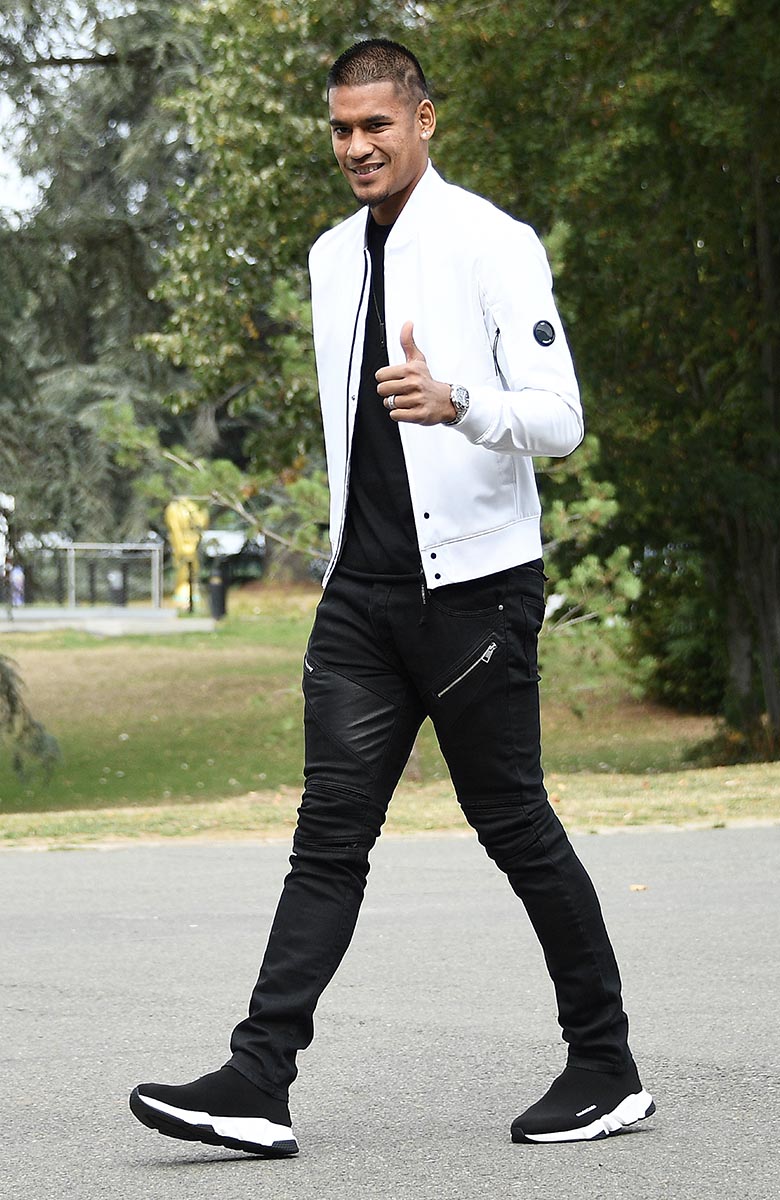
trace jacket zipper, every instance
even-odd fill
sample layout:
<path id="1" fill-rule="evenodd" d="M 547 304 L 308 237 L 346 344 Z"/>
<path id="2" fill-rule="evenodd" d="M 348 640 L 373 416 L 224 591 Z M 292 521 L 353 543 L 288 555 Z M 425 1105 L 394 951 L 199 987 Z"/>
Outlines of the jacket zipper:
<path id="1" fill-rule="evenodd" d="M 500 336 L 500 329 L 497 325 L 493 343 L 493 359 L 496 374 L 501 381 L 504 390 L 509 390 L 507 382 L 498 362 L 498 347 Z"/>
<path id="2" fill-rule="evenodd" d="M 490 662 L 493 654 L 496 650 L 498 645 L 495 641 L 490 643 L 480 657 L 478 658 L 455 679 L 448 684 L 443 690 L 437 693 L 437 699 L 440 699 L 464 680 L 469 675 L 482 664 L 486 664 Z"/>

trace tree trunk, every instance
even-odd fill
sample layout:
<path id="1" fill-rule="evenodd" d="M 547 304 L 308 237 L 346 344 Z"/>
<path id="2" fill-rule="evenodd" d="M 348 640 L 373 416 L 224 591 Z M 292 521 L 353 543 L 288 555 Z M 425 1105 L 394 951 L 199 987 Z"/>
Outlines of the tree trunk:
<path id="1" fill-rule="evenodd" d="M 763 720 L 754 737 L 754 747 L 768 757 L 780 758 L 780 527 L 775 506 L 770 498 L 759 507 L 737 509 L 731 528 L 736 548 L 737 582 L 747 604 L 744 612 L 738 612 L 739 600 L 729 594 L 729 650 L 734 701 L 742 717 L 746 716 L 748 666 L 744 659 L 746 637 L 753 641 L 763 696 Z M 780 346 L 776 321 L 779 290 L 776 241 L 768 208 L 765 182 L 758 154 L 752 157 L 751 172 L 753 189 L 755 256 L 759 295 L 763 425 L 769 435 L 767 456 L 769 497 L 777 494 L 780 465 Z"/>
<path id="2" fill-rule="evenodd" d="M 741 590 L 747 602 L 747 612 L 734 620 L 735 627 L 748 621 L 755 631 L 755 641 L 763 696 L 765 753 L 770 757 L 780 757 L 780 579 L 778 572 L 780 553 L 778 531 L 773 522 L 767 520 L 751 523 L 743 510 L 736 513 L 736 531 L 738 578 Z"/>
<path id="3" fill-rule="evenodd" d="M 780 636 L 780 596 L 778 592 L 778 554 L 776 541 L 771 538 L 771 531 L 767 530 L 758 560 L 755 580 L 756 604 L 760 611 L 758 646 L 761 675 L 766 708 L 769 738 L 773 755 L 780 755 Z"/>
<path id="4" fill-rule="evenodd" d="M 756 700 L 754 681 L 753 642 L 750 628 L 744 619 L 744 607 L 734 589 L 729 587 L 727 598 L 727 614 L 728 684 L 724 708 L 726 720 L 729 725 L 750 738 L 760 724 L 760 713 Z"/>

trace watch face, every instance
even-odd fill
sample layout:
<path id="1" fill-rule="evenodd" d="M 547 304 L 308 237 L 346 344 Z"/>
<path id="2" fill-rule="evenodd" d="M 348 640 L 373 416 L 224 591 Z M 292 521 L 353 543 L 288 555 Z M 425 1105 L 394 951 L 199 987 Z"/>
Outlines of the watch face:
<path id="1" fill-rule="evenodd" d="M 451 387 L 451 401 L 456 412 L 456 416 L 453 422 L 448 422 L 452 424 L 458 423 L 465 415 L 469 407 L 469 394 L 466 388 L 458 385 Z"/>

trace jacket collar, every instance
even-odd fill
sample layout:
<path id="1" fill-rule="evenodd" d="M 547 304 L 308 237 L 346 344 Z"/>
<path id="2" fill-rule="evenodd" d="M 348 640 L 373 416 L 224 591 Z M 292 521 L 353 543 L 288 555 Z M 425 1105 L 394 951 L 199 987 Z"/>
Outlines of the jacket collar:
<path id="1" fill-rule="evenodd" d="M 432 210 L 441 199 L 442 189 L 447 185 L 429 160 L 426 170 L 414 189 L 393 225 L 385 247 L 394 247 L 406 244 L 416 236 L 420 220 L 426 213 Z M 360 211 L 365 213 L 363 224 L 363 236 L 365 241 L 369 212 L 367 207 Z"/>

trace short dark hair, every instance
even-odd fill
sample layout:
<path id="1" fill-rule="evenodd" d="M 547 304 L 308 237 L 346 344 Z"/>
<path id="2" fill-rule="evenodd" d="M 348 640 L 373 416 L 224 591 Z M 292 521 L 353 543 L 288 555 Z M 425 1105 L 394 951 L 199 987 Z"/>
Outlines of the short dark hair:
<path id="1" fill-rule="evenodd" d="M 391 81 L 418 103 L 429 96 L 425 75 L 415 55 L 401 44 L 384 38 L 375 38 L 358 41 L 340 55 L 330 68 L 327 78 L 327 90 L 339 86 L 360 86 L 376 82 Z"/>

